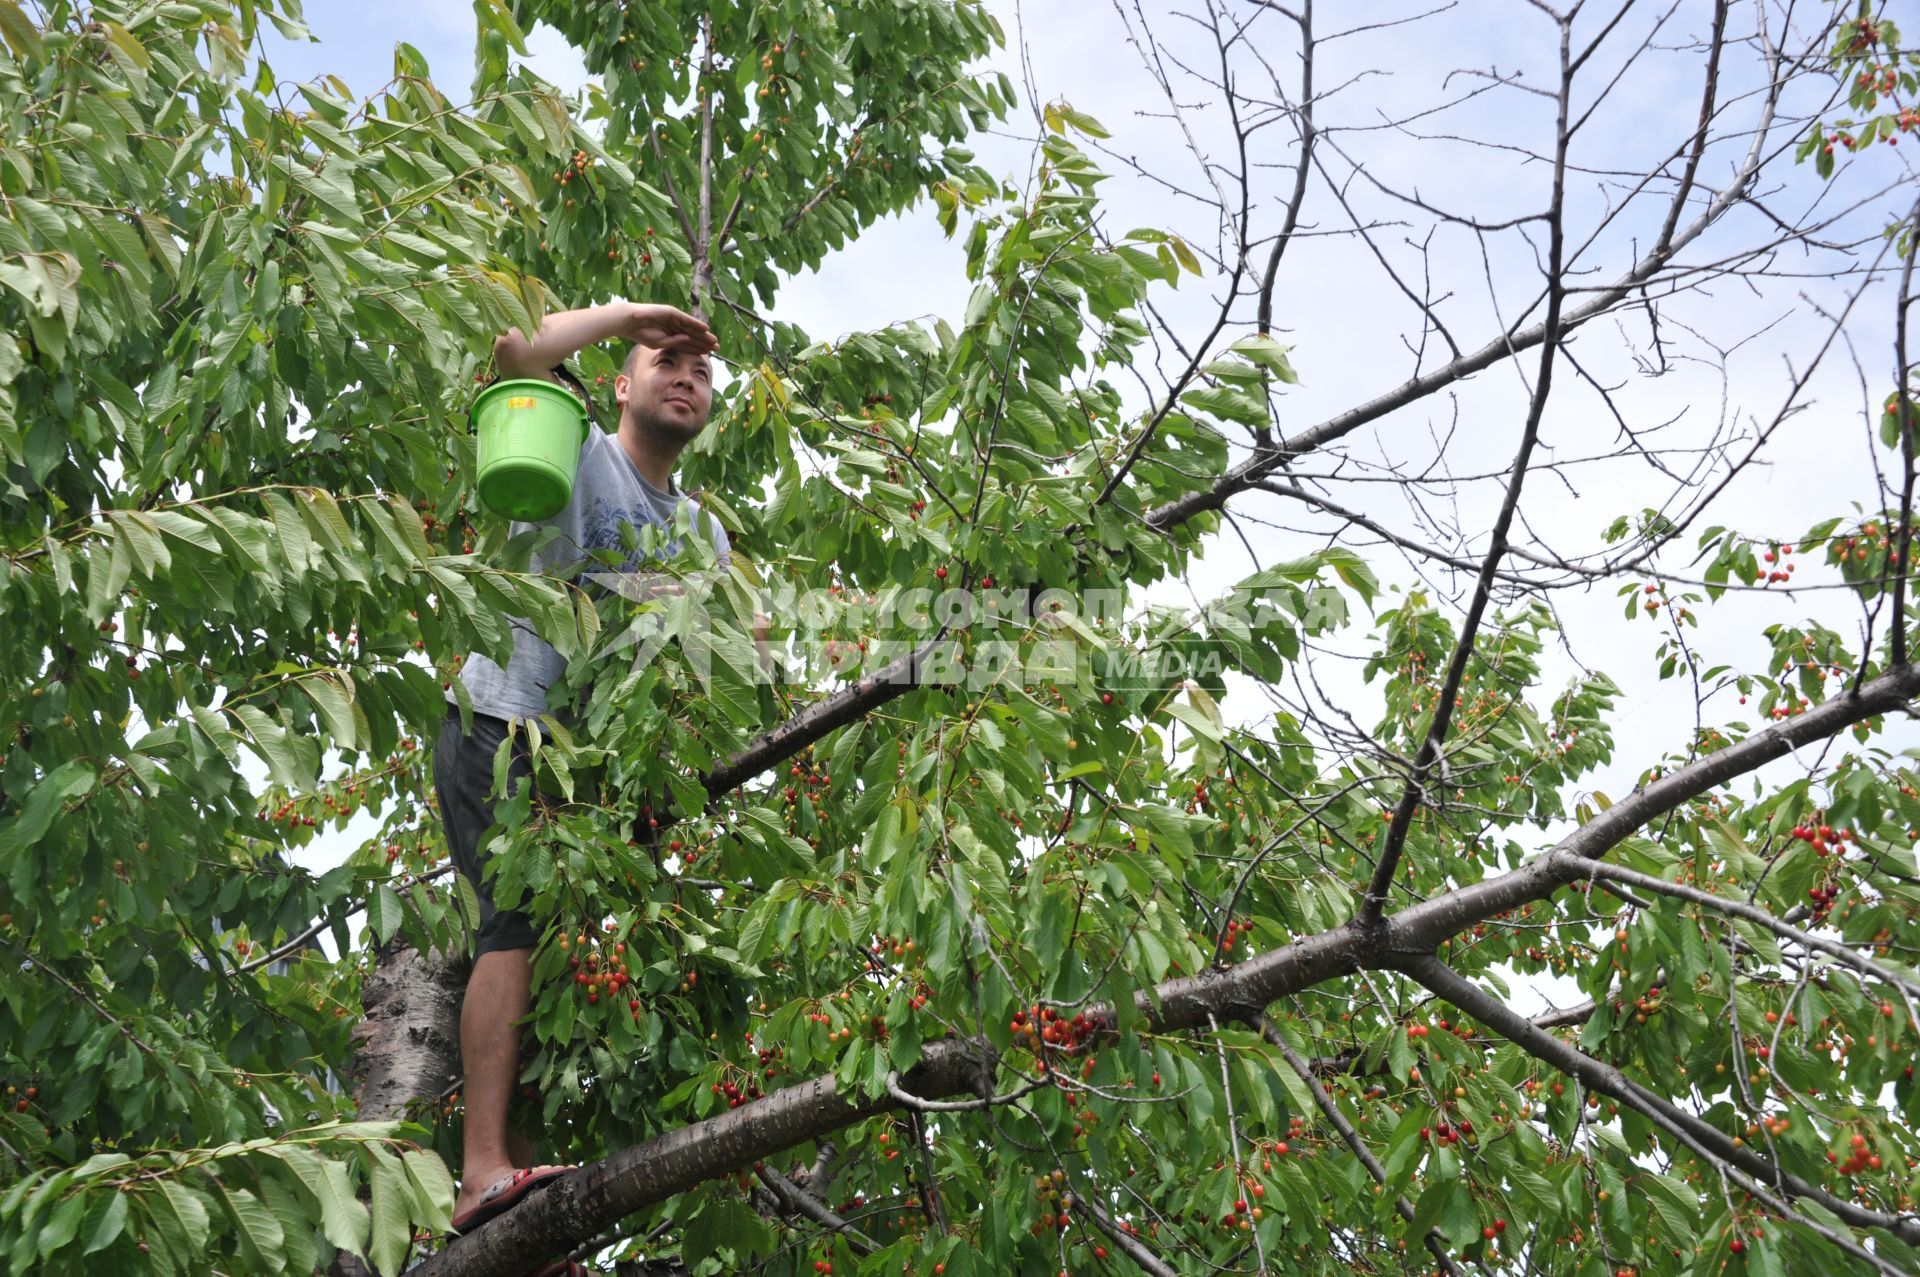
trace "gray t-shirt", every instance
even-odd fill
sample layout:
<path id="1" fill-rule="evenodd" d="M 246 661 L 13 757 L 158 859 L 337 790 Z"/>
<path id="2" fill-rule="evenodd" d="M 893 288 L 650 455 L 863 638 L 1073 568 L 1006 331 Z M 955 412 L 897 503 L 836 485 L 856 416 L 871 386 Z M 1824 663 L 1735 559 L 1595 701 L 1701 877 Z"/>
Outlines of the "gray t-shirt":
<path id="1" fill-rule="evenodd" d="M 536 572 L 563 569 L 582 562 L 590 550 L 622 550 L 627 541 L 622 527 L 671 526 L 677 506 L 684 501 L 693 506 L 698 521 L 699 505 L 676 488 L 663 492 L 648 481 L 633 463 L 615 436 L 590 427 L 579 458 L 571 502 L 554 516 L 537 524 L 514 522 L 510 529 L 514 535 L 539 527 L 554 527 L 561 535 L 532 556 L 530 567 Z M 522 618 L 510 618 L 514 647 L 505 669 L 482 653 L 470 654 L 461 674 L 476 711 L 506 720 L 548 714 L 547 688 L 563 678 L 567 661 Z M 713 543 L 723 568 L 730 562 L 730 543 L 724 530 L 709 515 Z M 645 568 L 647 553 L 636 548 L 620 567 L 591 570 L 635 573 Z M 673 541 L 666 552 L 678 549 Z"/>

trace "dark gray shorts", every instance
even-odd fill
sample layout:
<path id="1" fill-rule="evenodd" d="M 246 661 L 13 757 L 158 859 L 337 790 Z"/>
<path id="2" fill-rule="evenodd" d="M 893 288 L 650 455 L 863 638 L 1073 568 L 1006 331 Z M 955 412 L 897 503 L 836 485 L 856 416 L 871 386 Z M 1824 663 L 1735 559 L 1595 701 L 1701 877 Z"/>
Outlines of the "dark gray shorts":
<path id="1" fill-rule="evenodd" d="M 490 794 L 494 756 L 509 727 L 505 720 L 475 712 L 470 734 L 462 734 L 459 712 L 450 706 L 438 739 L 433 762 L 435 790 L 455 868 L 473 885 L 480 905 L 480 919 L 475 941 L 475 958 L 490 952 L 534 948 L 538 937 L 529 918 L 521 912 L 496 910 L 483 870 L 488 858 L 479 854 L 480 839 L 495 822 Z M 532 770 L 523 745 L 516 741 L 511 758 L 508 784 L 511 789 L 521 777 L 531 778 Z"/>

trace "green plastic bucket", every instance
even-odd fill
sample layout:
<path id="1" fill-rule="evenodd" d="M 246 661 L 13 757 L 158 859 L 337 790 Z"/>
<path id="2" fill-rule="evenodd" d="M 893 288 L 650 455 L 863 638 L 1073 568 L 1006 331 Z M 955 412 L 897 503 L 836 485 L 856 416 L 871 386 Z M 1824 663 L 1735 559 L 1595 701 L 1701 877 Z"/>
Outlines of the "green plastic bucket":
<path id="1" fill-rule="evenodd" d="M 585 406 L 576 396 L 555 383 L 540 379 L 502 379 L 482 391 L 475 402 L 472 416 L 478 437 L 477 488 L 482 505 L 498 515 L 524 522 L 540 521 L 561 511 L 570 499 L 580 451 L 585 442 L 589 422 Z"/>

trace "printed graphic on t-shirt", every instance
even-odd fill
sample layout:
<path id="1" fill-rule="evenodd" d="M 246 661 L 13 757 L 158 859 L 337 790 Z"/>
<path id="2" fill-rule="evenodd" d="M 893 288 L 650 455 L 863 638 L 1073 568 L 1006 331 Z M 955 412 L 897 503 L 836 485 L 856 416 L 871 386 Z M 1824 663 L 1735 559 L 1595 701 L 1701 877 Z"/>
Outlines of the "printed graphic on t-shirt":
<path id="1" fill-rule="evenodd" d="M 650 508 L 621 506 L 604 496 L 597 496 L 581 512 L 583 542 L 581 548 L 585 552 L 603 551 L 623 552 L 628 542 L 626 528 L 631 527 L 637 536 L 639 529 L 658 523 Z M 651 556 L 637 549 L 622 562 L 619 571 L 634 571 Z M 668 542 L 661 553 L 664 558 L 678 551 L 676 538 Z"/>

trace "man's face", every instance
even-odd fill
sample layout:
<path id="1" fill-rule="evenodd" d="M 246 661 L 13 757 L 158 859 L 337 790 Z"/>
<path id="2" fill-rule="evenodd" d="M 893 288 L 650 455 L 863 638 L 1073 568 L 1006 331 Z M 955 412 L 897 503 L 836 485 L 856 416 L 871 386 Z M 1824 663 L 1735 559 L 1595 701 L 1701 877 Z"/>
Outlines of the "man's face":
<path id="1" fill-rule="evenodd" d="M 630 413 L 642 429 L 686 444 L 698 436 L 709 418 L 712 394 L 710 360 L 704 355 L 685 351 L 638 346 L 627 368 L 631 371 L 615 378 L 615 397 L 624 414 Z"/>

